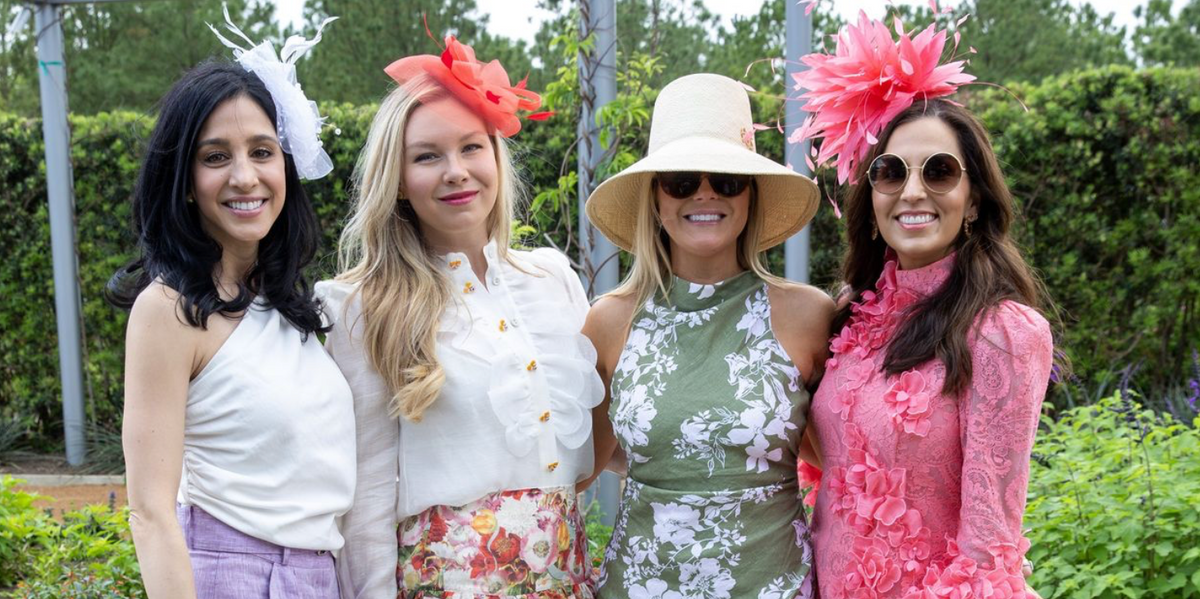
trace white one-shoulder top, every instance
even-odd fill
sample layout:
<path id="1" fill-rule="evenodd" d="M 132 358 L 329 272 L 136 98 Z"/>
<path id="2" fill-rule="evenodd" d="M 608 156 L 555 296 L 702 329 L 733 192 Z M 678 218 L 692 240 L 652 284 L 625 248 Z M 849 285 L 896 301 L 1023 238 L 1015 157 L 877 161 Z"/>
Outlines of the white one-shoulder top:
<path id="1" fill-rule="evenodd" d="M 185 417 L 182 474 L 177 498 L 180 504 L 197 506 L 239 532 L 289 548 L 316 550 L 338 550 L 344 545 L 336 520 L 350 508 L 355 488 L 355 428 L 351 389 L 315 334 L 305 337 L 276 310 L 256 300 L 219 350 L 189 386 Z"/>

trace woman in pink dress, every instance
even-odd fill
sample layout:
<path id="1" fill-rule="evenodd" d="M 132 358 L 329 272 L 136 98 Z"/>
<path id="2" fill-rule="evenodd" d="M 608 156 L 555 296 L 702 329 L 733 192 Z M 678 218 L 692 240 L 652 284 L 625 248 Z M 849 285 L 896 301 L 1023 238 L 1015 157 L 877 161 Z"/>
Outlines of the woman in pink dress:
<path id="1" fill-rule="evenodd" d="M 839 170 L 855 175 L 845 206 L 849 245 L 843 268 L 844 282 L 826 372 L 813 401 L 811 419 L 823 466 L 813 525 L 818 587 L 822 599 L 865 598 L 1002 598 L 1035 596 L 1025 585 L 1021 563 L 1029 544 L 1022 534 L 1030 454 L 1053 361 L 1051 329 L 1041 312 L 1043 288 L 1009 236 L 1015 208 L 985 127 L 959 104 L 929 96 L 945 95 L 970 76 L 954 77 L 952 63 L 933 75 L 949 76 L 951 84 L 876 122 L 881 129 L 856 152 L 848 138 L 825 135 L 824 147 L 840 146 Z M 839 130 L 827 107 L 810 101 L 816 129 Z M 829 81 L 800 81 L 807 90 L 828 91 Z M 922 71 L 919 63 L 894 72 Z M 813 78 L 828 76 L 815 64 Z"/>

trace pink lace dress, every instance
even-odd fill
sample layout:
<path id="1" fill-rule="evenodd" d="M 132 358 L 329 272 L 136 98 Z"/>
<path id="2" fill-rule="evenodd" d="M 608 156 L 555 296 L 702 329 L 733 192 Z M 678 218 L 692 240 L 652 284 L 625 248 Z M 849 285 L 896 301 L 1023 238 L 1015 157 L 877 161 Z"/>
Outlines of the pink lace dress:
<path id="1" fill-rule="evenodd" d="M 873 292 L 852 307 L 853 317 L 831 343 L 832 356 L 813 402 L 811 416 L 825 466 L 816 500 L 813 533 L 819 591 L 821 599 L 862 598 L 951 599 L 1024 597 L 1024 580 L 1020 568 L 1028 543 L 1021 533 L 1031 450 L 1052 363 L 1052 339 L 1048 324 L 1034 309 L 1007 300 L 978 320 L 969 340 L 973 362 L 972 383 L 959 397 L 941 393 L 946 367 L 936 359 L 895 377 L 880 371 L 889 339 L 907 307 L 939 288 L 949 275 L 954 255 L 926 267 L 905 272 L 889 260 Z"/>

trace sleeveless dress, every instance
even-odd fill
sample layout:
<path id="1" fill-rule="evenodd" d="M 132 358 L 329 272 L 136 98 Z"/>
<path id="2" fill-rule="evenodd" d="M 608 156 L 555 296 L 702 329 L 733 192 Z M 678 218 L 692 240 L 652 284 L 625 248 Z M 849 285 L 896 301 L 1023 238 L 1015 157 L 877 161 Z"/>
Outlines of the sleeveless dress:
<path id="1" fill-rule="evenodd" d="M 809 398 L 798 371 L 772 333 L 767 285 L 749 270 L 715 285 L 698 285 L 676 278 L 665 301 L 652 299 L 635 315 L 626 346 L 613 375 L 610 416 L 616 435 L 628 458 L 628 477 L 614 533 L 604 559 L 598 591 L 600 597 L 740 599 L 787 599 L 812 596 L 811 557 L 808 528 L 798 494 L 796 449 L 805 426 Z"/>

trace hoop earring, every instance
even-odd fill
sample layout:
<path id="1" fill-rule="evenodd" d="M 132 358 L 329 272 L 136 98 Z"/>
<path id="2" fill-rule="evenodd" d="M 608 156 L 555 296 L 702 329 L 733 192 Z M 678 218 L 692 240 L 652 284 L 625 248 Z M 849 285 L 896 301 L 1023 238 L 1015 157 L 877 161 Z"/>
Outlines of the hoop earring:
<path id="1" fill-rule="evenodd" d="M 871 240 L 877 240 L 879 235 L 877 224 L 872 220 L 872 225 Z"/>

